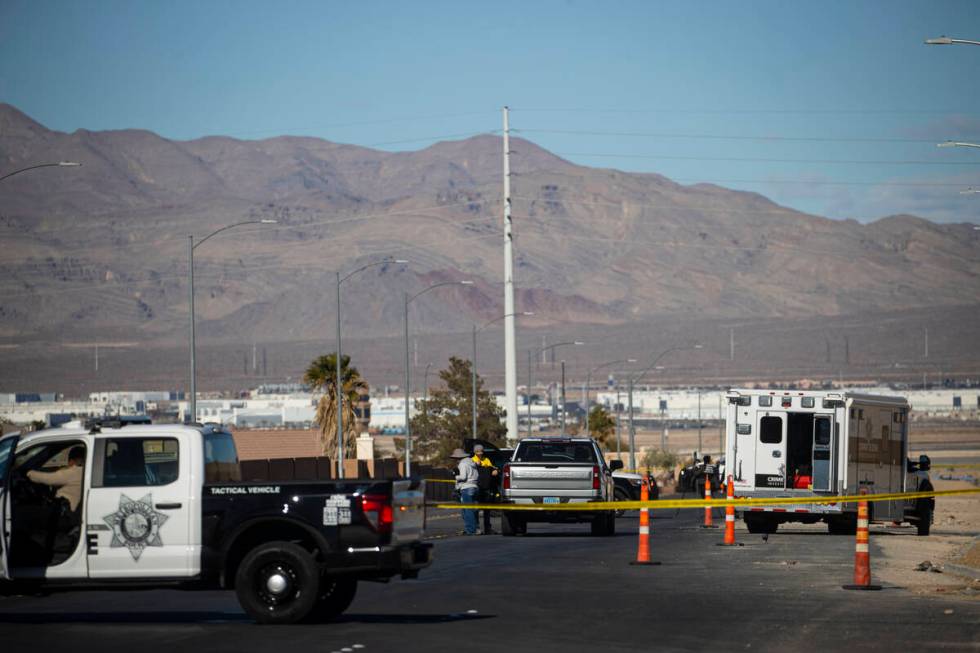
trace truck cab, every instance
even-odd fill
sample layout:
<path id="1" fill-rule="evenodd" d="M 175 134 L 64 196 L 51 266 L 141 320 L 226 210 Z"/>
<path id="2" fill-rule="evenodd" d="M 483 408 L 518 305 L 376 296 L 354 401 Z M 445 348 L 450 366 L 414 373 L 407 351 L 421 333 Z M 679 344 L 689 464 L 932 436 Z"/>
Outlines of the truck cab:
<path id="1" fill-rule="evenodd" d="M 424 520 L 424 481 L 363 479 L 281 483 L 242 483 L 233 436 L 219 426 L 127 424 L 111 421 L 4 436 L 0 444 L 0 584 L 58 589 L 127 585 L 235 589 L 245 611 L 262 623 L 290 623 L 313 615 L 334 616 L 350 605 L 358 580 L 413 577 L 431 562 L 430 547 L 420 542 Z"/>

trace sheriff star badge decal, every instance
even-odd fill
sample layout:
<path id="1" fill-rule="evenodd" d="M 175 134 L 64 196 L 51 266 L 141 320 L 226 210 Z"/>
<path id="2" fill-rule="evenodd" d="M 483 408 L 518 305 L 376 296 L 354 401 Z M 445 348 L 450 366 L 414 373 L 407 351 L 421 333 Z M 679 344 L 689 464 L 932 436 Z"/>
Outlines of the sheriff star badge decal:
<path id="1" fill-rule="evenodd" d="M 127 547 L 135 562 L 139 560 L 145 547 L 162 547 L 163 543 L 160 536 L 160 529 L 167 520 L 168 516 L 155 510 L 153 506 L 151 493 L 146 495 L 136 502 L 122 493 L 117 511 L 103 518 L 104 522 L 109 526 L 113 534 L 110 548 Z"/>

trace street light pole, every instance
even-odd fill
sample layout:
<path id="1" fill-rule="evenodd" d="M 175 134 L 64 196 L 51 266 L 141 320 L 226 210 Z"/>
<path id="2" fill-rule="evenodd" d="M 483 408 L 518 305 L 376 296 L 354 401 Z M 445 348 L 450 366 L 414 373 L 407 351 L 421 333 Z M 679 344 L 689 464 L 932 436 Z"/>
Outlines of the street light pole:
<path id="1" fill-rule="evenodd" d="M 531 422 L 530 395 L 531 373 L 531 365 L 532 355 L 537 357 L 537 354 L 546 352 L 550 350 L 554 350 L 559 347 L 572 345 L 573 346 L 583 346 L 585 343 L 581 341 L 568 341 L 566 342 L 561 342 L 534 350 L 528 350 L 528 407 L 527 411 L 528 419 L 528 425 L 527 430 L 528 438 L 531 434 Z"/>
<path id="2" fill-rule="evenodd" d="M 404 329 L 405 351 L 405 404 L 404 411 L 406 440 L 405 441 L 405 478 L 411 477 L 411 442 L 410 405 L 410 353 L 408 319 L 409 315 L 409 304 L 423 294 L 440 287 L 451 285 L 473 285 L 471 280 L 442 282 L 432 285 L 409 297 L 407 290 L 404 294 Z"/>
<path id="3" fill-rule="evenodd" d="M 948 45 L 957 44 L 980 45 L 980 41 L 959 39 L 950 38 L 945 36 L 941 36 L 943 37 L 926 39 L 924 44 L 931 45 Z"/>
<path id="4" fill-rule="evenodd" d="M 472 425 L 471 436 L 473 439 L 477 439 L 477 376 L 476 371 L 477 349 L 477 328 L 474 323 L 472 334 L 473 357 L 471 367 L 471 391 L 472 389 L 471 400 Z"/>
<path id="5" fill-rule="evenodd" d="M 471 438 L 477 439 L 477 423 L 478 419 L 477 410 L 477 334 L 486 328 L 504 319 L 519 316 L 534 316 L 533 312 L 526 311 L 515 314 L 505 314 L 487 322 L 478 328 L 473 324 L 472 343 L 471 383 L 472 391 L 472 403 L 471 407 L 472 417 L 472 427 Z"/>
<path id="6" fill-rule="evenodd" d="M 654 368 L 659 361 L 667 355 L 674 352 L 690 349 L 700 349 L 704 346 L 700 344 L 695 344 L 690 346 L 680 346 L 667 349 L 654 358 L 651 363 L 637 374 L 629 379 L 628 393 L 629 415 L 630 458 L 630 465 L 631 469 L 635 470 L 635 430 L 633 420 L 633 393 L 634 383 L 642 378 L 645 373 Z"/>
<path id="7" fill-rule="evenodd" d="M 39 164 L 20 169 L 1 176 L 0 177 L 0 182 L 15 175 L 28 171 L 40 168 L 51 167 L 79 167 L 83 164 L 69 161 L 62 161 L 60 162 Z"/>
<path id="8" fill-rule="evenodd" d="M 634 363 L 638 360 L 631 358 L 606 362 L 592 369 L 587 374 L 585 398 L 586 422 L 586 435 L 589 436 L 591 435 L 590 427 L 588 418 L 590 411 L 590 398 L 591 378 L 593 373 L 610 366 L 625 363 Z"/>
<path id="9" fill-rule="evenodd" d="M 373 262 L 359 267 L 342 278 L 340 276 L 340 271 L 336 271 L 336 350 L 335 373 L 335 401 L 337 416 L 337 431 L 338 449 L 337 464 L 338 468 L 337 477 L 342 480 L 345 476 L 344 464 L 345 454 L 345 442 L 343 426 L 343 387 L 341 375 L 341 284 L 356 274 L 371 267 L 393 263 L 405 264 L 408 260 L 387 258 L 381 261 Z"/>
<path id="10" fill-rule="evenodd" d="M 565 436 L 565 413 L 566 407 L 565 384 L 565 361 L 564 359 L 560 361 L 561 367 L 561 374 L 560 397 L 561 404 L 559 417 L 560 419 L 561 436 Z"/>
<path id="11" fill-rule="evenodd" d="M 189 416 L 185 414 L 185 422 L 193 423 L 197 421 L 196 402 L 196 335 L 194 276 L 194 250 L 212 237 L 224 231 L 241 226 L 251 224 L 277 224 L 277 220 L 264 219 L 239 222 L 219 228 L 195 243 L 193 235 L 188 235 L 189 285 L 190 337 L 190 381 Z M 65 165 L 71 165 L 67 161 Z M 60 164 L 47 164 L 51 165 L 62 165 Z"/>

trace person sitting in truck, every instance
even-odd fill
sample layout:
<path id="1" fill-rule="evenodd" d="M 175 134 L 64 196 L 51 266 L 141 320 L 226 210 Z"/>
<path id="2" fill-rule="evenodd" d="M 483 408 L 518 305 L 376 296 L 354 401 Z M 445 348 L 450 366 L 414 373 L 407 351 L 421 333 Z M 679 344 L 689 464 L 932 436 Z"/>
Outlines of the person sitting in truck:
<path id="1" fill-rule="evenodd" d="M 85 459 L 85 448 L 81 446 L 71 447 L 68 457 L 66 466 L 52 472 L 46 472 L 35 470 L 27 471 L 27 477 L 32 482 L 57 488 L 55 495 L 56 500 L 63 500 L 67 505 L 69 512 L 74 513 L 78 507 L 80 502 Z"/>
<path id="2" fill-rule="evenodd" d="M 809 489 L 813 483 L 811 469 L 809 465 L 805 464 L 796 469 L 793 480 L 793 489 Z"/>

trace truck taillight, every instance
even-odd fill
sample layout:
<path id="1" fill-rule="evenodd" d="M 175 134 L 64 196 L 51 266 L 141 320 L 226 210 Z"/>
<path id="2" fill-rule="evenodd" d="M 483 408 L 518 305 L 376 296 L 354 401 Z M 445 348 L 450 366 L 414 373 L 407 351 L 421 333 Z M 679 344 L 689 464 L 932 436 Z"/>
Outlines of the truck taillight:
<path id="1" fill-rule="evenodd" d="M 502 489 L 509 490 L 511 486 L 511 473 L 509 464 L 505 464 L 503 468 L 503 472 Z"/>
<path id="2" fill-rule="evenodd" d="M 363 495 L 361 499 L 362 510 L 374 529 L 379 533 L 387 533 L 391 532 L 393 523 L 393 511 L 390 497 L 383 495 Z"/>
<path id="3" fill-rule="evenodd" d="M 600 485 L 599 466 L 593 466 L 592 475 L 592 490 L 600 490 Z"/>

